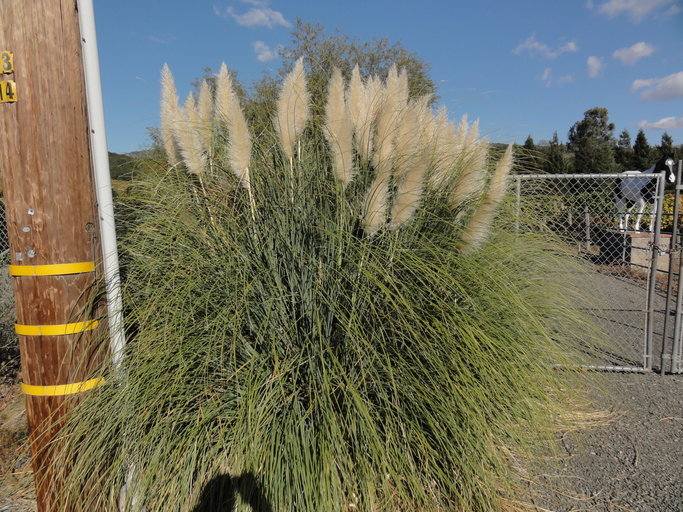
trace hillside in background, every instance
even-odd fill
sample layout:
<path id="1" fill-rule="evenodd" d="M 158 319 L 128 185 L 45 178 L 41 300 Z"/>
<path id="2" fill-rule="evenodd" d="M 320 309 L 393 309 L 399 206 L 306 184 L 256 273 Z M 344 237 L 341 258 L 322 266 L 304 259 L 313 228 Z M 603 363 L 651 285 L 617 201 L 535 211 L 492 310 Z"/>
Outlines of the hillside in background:
<path id="1" fill-rule="evenodd" d="M 109 158 L 110 172 L 112 180 L 130 180 L 135 169 L 137 159 L 135 157 L 128 155 L 109 152 Z"/>

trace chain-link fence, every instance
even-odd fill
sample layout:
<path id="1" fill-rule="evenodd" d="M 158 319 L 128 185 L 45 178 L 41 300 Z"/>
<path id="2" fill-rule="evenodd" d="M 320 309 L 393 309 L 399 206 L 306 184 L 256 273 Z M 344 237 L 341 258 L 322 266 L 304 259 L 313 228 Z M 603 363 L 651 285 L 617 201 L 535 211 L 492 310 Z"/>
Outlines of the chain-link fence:
<path id="1" fill-rule="evenodd" d="M 0 255 L 3 256 L 3 262 L 4 258 L 9 251 L 9 241 L 6 222 L 5 213 L 4 202 L 0 199 Z"/>
<path id="2" fill-rule="evenodd" d="M 582 305 L 591 316 L 604 339 L 600 349 L 591 353 L 590 366 L 600 369 L 628 371 L 640 371 L 652 367 L 653 355 L 660 352 L 664 321 L 666 277 L 669 254 L 654 255 L 656 216 L 652 214 L 663 182 L 661 176 L 653 175 L 649 178 L 638 176 L 587 174 L 583 175 L 517 175 L 511 177 L 511 186 L 517 211 L 525 223 L 518 223 L 518 229 L 539 229 L 551 231 L 563 245 L 572 250 L 589 264 L 577 268 L 557 270 L 566 273 L 566 280 L 585 280 L 591 293 Z M 623 188 L 641 191 L 647 203 L 640 216 L 637 211 L 638 206 L 627 200 L 619 213 L 616 200 Z M 659 246 L 668 245 L 667 235 L 663 233 Z M 635 206 L 629 216 L 627 206 Z M 635 231 L 635 223 L 639 224 L 640 231 Z"/>

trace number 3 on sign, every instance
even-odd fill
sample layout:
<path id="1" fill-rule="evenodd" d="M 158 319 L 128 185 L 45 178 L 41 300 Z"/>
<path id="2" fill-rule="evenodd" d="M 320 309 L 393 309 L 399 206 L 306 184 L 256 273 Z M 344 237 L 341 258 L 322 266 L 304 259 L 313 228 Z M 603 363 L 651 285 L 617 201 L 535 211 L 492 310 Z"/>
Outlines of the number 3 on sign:
<path id="1" fill-rule="evenodd" d="M 7 81 L 0 81 L 0 103 L 13 103 L 17 101 L 16 85 L 14 81 L 9 80 Z"/>
<path id="2" fill-rule="evenodd" d="M 14 73 L 13 60 L 13 53 L 9 51 L 0 51 L 0 72 L 4 74 Z"/>

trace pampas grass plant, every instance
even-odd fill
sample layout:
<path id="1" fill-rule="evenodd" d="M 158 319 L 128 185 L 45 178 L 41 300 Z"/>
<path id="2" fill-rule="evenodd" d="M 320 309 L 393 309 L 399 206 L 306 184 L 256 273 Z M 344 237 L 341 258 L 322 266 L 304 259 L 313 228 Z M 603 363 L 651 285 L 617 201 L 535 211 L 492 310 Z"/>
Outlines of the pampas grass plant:
<path id="1" fill-rule="evenodd" d="M 306 124 L 307 91 L 300 61 L 284 83 L 274 123 L 277 132 L 240 145 L 240 108 L 221 69 L 216 93 L 216 141 L 230 140 L 228 166 L 217 159 L 213 175 L 203 174 L 204 162 L 195 152 L 194 100 L 187 99 L 183 128 L 175 131 L 185 164 L 149 170 L 131 190 L 126 203 L 130 215 L 122 244 L 129 339 L 122 368 L 104 368 L 107 384 L 91 391 L 70 416 L 54 454 L 64 467 L 57 509 L 74 511 L 111 510 L 144 511 L 254 510 L 277 511 L 499 511 L 515 491 L 516 479 L 511 459 L 552 443 L 552 432 L 576 386 L 573 373 L 552 371 L 552 365 L 573 360 L 573 335 L 587 324 L 571 308 L 571 287 L 549 270 L 573 264 L 541 236 L 524 230 L 515 235 L 496 212 L 502 206 L 512 155 L 509 149 L 498 162 L 485 149 L 475 158 L 467 152 L 486 144 L 465 136 L 466 122 L 457 132 L 443 114 L 433 113 L 425 100 L 411 100 L 375 76 L 364 79 L 354 69 L 347 95 L 350 117 L 356 123 L 355 180 L 335 147 L 349 136 L 335 123 L 344 117 L 339 73 L 333 74 L 325 132 Z M 361 145 L 357 121 L 376 117 L 356 107 L 368 84 L 385 90 L 381 116 L 405 119 L 411 130 L 379 124 Z M 363 149 L 395 142 L 400 133 L 401 156 L 372 164 Z M 477 185 L 455 205 L 453 187 L 463 187 L 464 179 L 483 180 L 485 192 Z M 377 217 L 369 222 L 368 193 L 379 187 Z M 204 176 L 204 200 L 197 201 L 197 176 Z M 404 73 L 393 70 L 391 79 L 401 88 Z M 438 164 L 436 186 L 427 179 Z M 245 200 L 243 187 L 253 191 L 252 201 Z"/>

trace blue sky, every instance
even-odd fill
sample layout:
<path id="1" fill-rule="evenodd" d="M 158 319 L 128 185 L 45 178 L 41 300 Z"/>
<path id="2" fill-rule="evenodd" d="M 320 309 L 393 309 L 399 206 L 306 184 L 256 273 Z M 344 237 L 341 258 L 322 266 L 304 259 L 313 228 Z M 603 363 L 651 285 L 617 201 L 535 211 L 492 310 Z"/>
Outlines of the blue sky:
<path id="1" fill-rule="evenodd" d="M 571 124 L 583 118 L 583 111 L 596 106 L 609 108 L 610 120 L 616 125 L 615 136 L 626 128 L 634 141 L 637 131 L 643 127 L 651 145 L 658 144 L 665 129 L 677 144 L 683 144 L 683 0 L 518 0 L 514 1 L 472 0 L 344 0 L 340 1 L 270 0 L 94 0 L 109 147 L 111 151 L 123 153 L 148 147 L 147 127 L 158 125 L 159 75 L 163 62 L 170 64 L 181 98 L 191 90 L 191 85 L 207 65 L 217 71 L 224 60 L 246 86 L 279 67 L 278 46 L 289 42 L 290 30 L 297 17 L 362 40 L 385 37 L 400 43 L 430 63 L 441 101 L 455 120 L 466 112 L 471 119 L 480 118 L 482 132 L 496 142 L 523 142 L 530 133 L 536 142 L 551 138 L 554 130 L 564 142 Z"/>

